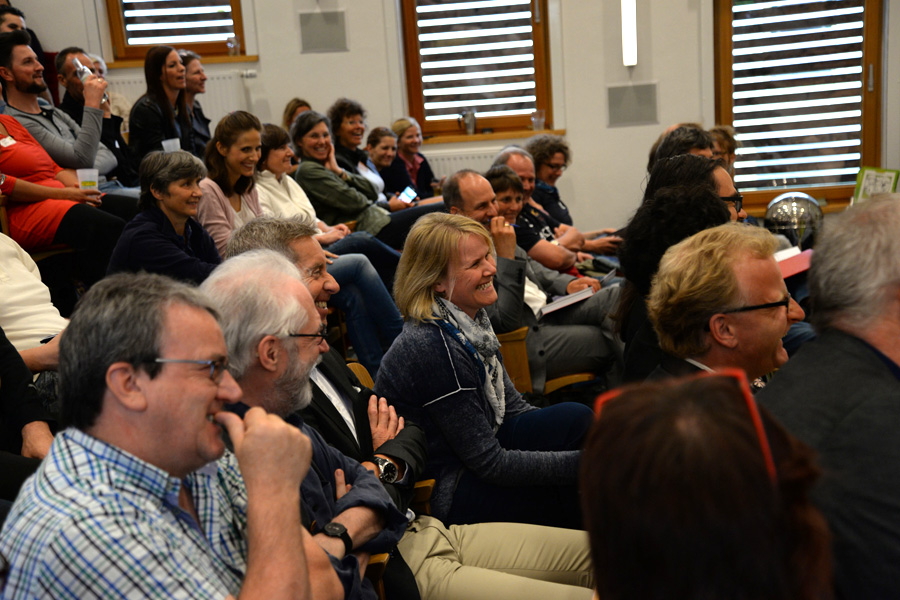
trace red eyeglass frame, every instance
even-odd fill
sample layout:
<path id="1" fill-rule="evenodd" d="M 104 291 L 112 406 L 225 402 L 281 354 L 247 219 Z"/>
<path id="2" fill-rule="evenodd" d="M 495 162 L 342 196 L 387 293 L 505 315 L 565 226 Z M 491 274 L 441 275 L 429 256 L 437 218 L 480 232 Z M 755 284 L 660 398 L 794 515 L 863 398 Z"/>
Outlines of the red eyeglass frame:
<path id="1" fill-rule="evenodd" d="M 712 372 L 704 372 L 676 380 L 682 382 L 702 379 L 709 377 L 728 377 L 736 380 L 740 388 L 753 425 L 762 454 L 768 475 L 773 485 L 777 484 L 777 475 L 771 450 L 758 408 L 745 373 L 741 369 L 727 368 Z M 595 403 L 595 419 L 599 419 L 604 405 L 622 394 L 625 388 L 619 388 L 605 392 L 599 396 Z"/>

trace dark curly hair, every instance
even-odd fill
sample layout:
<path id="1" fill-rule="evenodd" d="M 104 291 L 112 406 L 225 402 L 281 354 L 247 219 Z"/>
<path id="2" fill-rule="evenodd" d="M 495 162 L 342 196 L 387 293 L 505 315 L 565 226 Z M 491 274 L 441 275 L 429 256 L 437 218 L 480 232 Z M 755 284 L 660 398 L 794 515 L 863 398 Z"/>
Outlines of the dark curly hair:
<path id="1" fill-rule="evenodd" d="M 335 137 L 333 141 L 339 143 L 338 133 L 344 118 L 359 115 L 365 119 L 367 114 L 361 104 L 353 100 L 346 98 L 338 98 L 327 111 L 327 115 L 330 121 L 332 134 Z"/>
<path id="2" fill-rule="evenodd" d="M 529 139 L 525 145 L 525 149 L 532 155 L 536 170 L 541 165 L 549 163 L 553 156 L 557 153 L 562 153 L 564 157 L 565 166 L 569 166 L 571 159 L 571 151 L 565 139 L 561 136 L 549 134 L 539 134 Z"/>
<path id="3" fill-rule="evenodd" d="M 649 173 L 657 161 L 675 156 L 689 153 L 691 149 L 711 150 L 714 142 L 711 134 L 702 128 L 699 124 L 691 123 L 685 123 L 660 138 L 657 143 L 655 150 L 650 153 L 647 169 Z"/>

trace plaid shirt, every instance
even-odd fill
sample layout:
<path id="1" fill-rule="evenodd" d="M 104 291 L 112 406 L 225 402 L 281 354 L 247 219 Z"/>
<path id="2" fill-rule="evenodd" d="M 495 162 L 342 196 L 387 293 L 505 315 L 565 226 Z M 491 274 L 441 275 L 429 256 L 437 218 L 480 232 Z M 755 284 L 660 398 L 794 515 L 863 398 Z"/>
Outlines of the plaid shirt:
<path id="1" fill-rule="evenodd" d="M 130 454 L 75 429 L 69 429 L 56 436 L 50 452 L 35 475 L 24 484 L 0 534 L 0 551 L 10 562 L 9 578 L 1 598 L 222 598 L 229 594 L 237 596 L 246 567 L 246 490 L 234 456 L 229 453 L 188 476 L 183 482 L 189 487 L 202 528 L 177 504 L 181 481 Z"/>

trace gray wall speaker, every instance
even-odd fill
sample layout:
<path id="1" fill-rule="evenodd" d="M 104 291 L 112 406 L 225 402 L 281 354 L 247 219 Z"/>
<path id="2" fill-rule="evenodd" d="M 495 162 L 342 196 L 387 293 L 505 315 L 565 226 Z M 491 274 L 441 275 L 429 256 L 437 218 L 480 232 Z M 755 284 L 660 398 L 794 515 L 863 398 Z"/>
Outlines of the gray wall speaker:
<path id="1" fill-rule="evenodd" d="M 608 86 L 609 127 L 649 124 L 658 124 L 657 99 L 657 83 L 614 86 Z"/>
<path id="2" fill-rule="evenodd" d="M 299 14 L 302 49 L 302 53 L 315 53 L 340 52 L 348 50 L 345 22 L 345 16 L 343 11 L 329 11 L 327 12 L 308 12 Z"/>

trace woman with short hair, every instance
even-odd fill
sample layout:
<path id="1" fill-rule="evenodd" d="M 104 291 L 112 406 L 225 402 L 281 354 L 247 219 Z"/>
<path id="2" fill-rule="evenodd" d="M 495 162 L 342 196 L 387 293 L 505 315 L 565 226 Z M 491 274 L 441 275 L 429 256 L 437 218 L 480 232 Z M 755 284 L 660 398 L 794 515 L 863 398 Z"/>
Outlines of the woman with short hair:
<path id="1" fill-rule="evenodd" d="M 144 271 L 166 275 L 181 280 L 200 284 L 222 260 L 212 238 L 195 219 L 202 194 L 199 183 L 208 173 L 201 161 L 186 151 L 167 152 L 154 151 L 146 156 L 140 166 L 141 195 L 139 201 L 140 213 L 126 225 L 111 258 L 108 273 Z"/>

